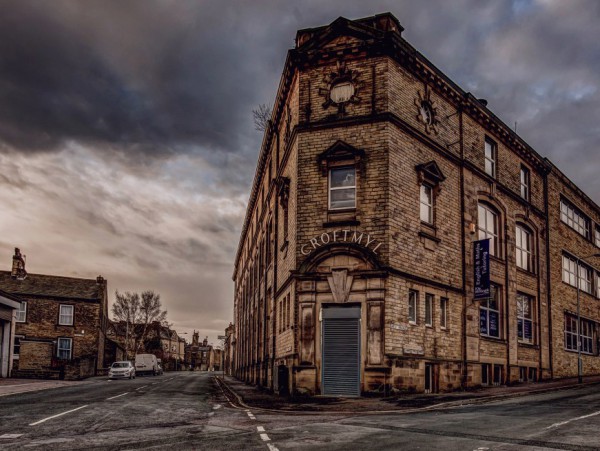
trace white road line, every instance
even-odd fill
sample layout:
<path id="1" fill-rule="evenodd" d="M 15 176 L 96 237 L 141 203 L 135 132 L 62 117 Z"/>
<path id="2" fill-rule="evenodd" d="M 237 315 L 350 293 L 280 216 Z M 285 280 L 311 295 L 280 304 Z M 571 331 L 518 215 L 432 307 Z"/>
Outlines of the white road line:
<path id="1" fill-rule="evenodd" d="M 278 448 L 277 448 L 273 445 L 271 443 L 267 443 L 267 445 L 270 451 L 279 451 Z"/>
<path id="2" fill-rule="evenodd" d="M 85 405 L 74 409 L 58 414 L 51 416 L 33 423 L 29 424 L 29 426 L 34 426 L 42 423 L 51 419 L 56 418 L 61 416 L 87 407 L 87 405 Z"/>
<path id="3" fill-rule="evenodd" d="M 265 430 L 263 426 L 257 426 L 257 431 L 260 432 L 265 432 Z"/>
<path id="4" fill-rule="evenodd" d="M 12 433 L 14 434 L 9 433 L 5 433 L 7 434 L 0 435 L 0 439 L 13 439 L 21 437 L 21 436 L 25 434 L 20 434 Z"/>
<path id="5" fill-rule="evenodd" d="M 140 387 L 135 390 L 138 390 L 142 389 L 148 386 L 146 385 L 141 387 Z"/>
<path id="6" fill-rule="evenodd" d="M 222 406 L 223 405 L 218 404 L 214 406 L 213 409 L 216 410 L 220 409 Z"/>
<path id="7" fill-rule="evenodd" d="M 545 429 L 549 429 L 567 424 L 571 422 L 591 417 L 598 415 L 600 415 L 600 411 L 599 411 L 586 415 L 570 419 L 571 420 L 562 421 L 564 422 L 555 423 L 545 428 Z"/>
<path id="8" fill-rule="evenodd" d="M 270 439 L 266 433 L 261 433 L 260 436 L 263 441 L 270 441 Z"/>
<path id="9" fill-rule="evenodd" d="M 126 392 L 121 394 L 105 399 L 107 400 L 111 400 L 122 396 L 128 395 L 127 394 L 130 392 Z"/>

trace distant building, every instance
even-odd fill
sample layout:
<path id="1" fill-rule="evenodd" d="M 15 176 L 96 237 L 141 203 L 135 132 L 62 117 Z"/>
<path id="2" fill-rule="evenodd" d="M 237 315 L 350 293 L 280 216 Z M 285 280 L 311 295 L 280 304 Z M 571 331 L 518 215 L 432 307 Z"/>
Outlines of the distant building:
<path id="1" fill-rule="evenodd" d="M 235 261 L 234 274 L 235 376 L 278 392 L 351 396 L 395 390 L 431 392 L 577 376 L 580 360 L 583 375 L 600 375 L 599 341 L 600 329 L 600 240 L 600 207 L 548 160 L 541 156 L 487 108 L 487 102 L 460 88 L 401 36 L 404 28 L 394 16 L 388 13 L 356 20 L 338 18 L 329 25 L 297 31 L 295 48 L 290 49 L 260 153 Z M 489 262 L 488 277 L 476 277 L 475 249 Z"/>
<path id="2" fill-rule="evenodd" d="M 28 274 L 25 269 L 25 259 L 16 248 L 11 271 L 0 271 L 0 289 L 9 295 L 21 299 L 16 313 L 14 343 L 12 362 L 14 377 L 29 377 L 78 379 L 96 375 L 104 363 L 105 335 L 107 324 L 107 281 L 99 275 L 96 279 L 85 279 L 37 274 Z"/>
<path id="3" fill-rule="evenodd" d="M 233 374 L 234 361 L 235 349 L 235 326 L 231 322 L 225 330 L 224 353 L 224 369 L 225 374 L 229 375 Z"/>

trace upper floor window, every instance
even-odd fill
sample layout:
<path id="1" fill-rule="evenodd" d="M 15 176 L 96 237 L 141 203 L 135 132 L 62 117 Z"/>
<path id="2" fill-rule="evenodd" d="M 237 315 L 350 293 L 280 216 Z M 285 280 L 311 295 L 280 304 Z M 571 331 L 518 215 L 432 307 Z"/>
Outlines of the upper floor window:
<path id="1" fill-rule="evenodd" d="M 521 166 L 520 175 L 520 194 L 523 199 L 528 200 L 530 199 L 530 173 L 529 169 L 524 166 Z"/>
<path id="2" fill-rule="evenodd" d="M 449 302 L 448 298 L 440 298 L 440 327 L 443 329 L 447 328 L 448 302 Z"/>
<path id="3" fill-rule="evenodd" d="M 68 360 L 71 359 L 72 353 L 72 338 L 58 338 L 57 347 L 57 357 L 60 359 L 64 359 Z"/>
<path id="4" fill-rule="evenodd" d="M 532 234 L 524 227 L 520 225 L 516 225 L 516 262 L 518 267 L 527 271 L 533 271 L 532 248 Z"/>
<path id="5" fill-rule="evenodd" d="M 501 334 L 501 326 L 500 305 L 501 305 L 499 289 L 496 285 L 490 285 L 491 297 L 482 301 L 480 305 L 480 334 L 486 336 L 496 338 L 500 338 Z"/>
<path id="6" fill-rule="evenodd" d="M 411 290 L 409 291 L 408 308 L 408 319 L 410 323 L 417 324 L 418 298 L 418 292 Z"/>
<path id="7" fill-rule="evenodd" d="M 329 170 L 329 209 L 331 210 L 356 208 L 356 171 L 354 166 L 348 167 L 333 168 Z"/>
<path id="8" fill-rule="evenodd" d="M 59 325 L 73 325 L 73 318 L 74 306 L 72 305 L 60 305 L 59 318 Z"/>
<path id="9" fill-rule="evenodd" d="M 487 137 L 485 139 L 485 172 L 489 175 L 495 178 L 496 177 L 497 155 L 497 144 L 491 138 Z"/>
<path id="10" fill-rule="evenodd" d="M 561 220 L 572 228 L 584 237 L 589 238 L 590 236 L 590 221 L 581 211 L 564 199 L 561 199 Z"/>
<path id="11" fill-rule="evenodd" d="M 577 318 L 575 315 L 565 314 L 565 327 L 564 331 L 565 337 L 565 349 L 573 351 L 578 351 L 578 344 L 578 329 Z M 594 324 L 591 320 L 580 319 L 580 328 L 581 350 L 582 353 L 590 354 L 594 354 L 593 338 L 594 332 Z"/>
<path id="12" fill-rule="evenodd" d="M 592 293 L 592 270 L 588 267 L 580 262 L 578 263 L 576 259 L 566 255 L 563 255 L 562 262 L 562 274 L 563 272 L 562 281 L 572 286 L 577 287 L 579 283 L 579 289 L 590 294 Z M 578 281 L 577 277 L 579 277 L 579 282 Z"/>
<path id="13" fill-rule="evenodd" d="M 426 184 L 422 184 L 420 187 L 420 218 L 422 222 L 429 224 L 433 224 L 433 190 L 430 186 Z"/>
<path id="14" fill-rule="evenodd" d="M 27 314 L 27 301 L 22 301 L 24 302 L 20 302 L 19 306 L 16 312 L 16 322 L 26 322 Z"/>
<path id="15" fill-rule="evenodd" d="M 600 247 L 600 226 L 597 225 L 595 228 L 595 245 L 598 247 Z"/>
<path id="16" fill-rule="evenodd" d="M 517 296 L 517 311 L 518 333 L 518 340 L 527 343 L 534 343 L 534 307 L 533 298 L 524 294 L 519 293 Z"/>
<path id="17" fill-rule="evenodd" d="M 498 215 L 488 206 L 484 204 L 478 204 L 478 228 L 479 232 L 478 237 L 479 240 L 490 239 L 490 255 L 499 256 L 498 235 Z"/>
<path id="18" fill-rule="evenodd" d="M 434 295 L 430 294 L 426 294 L 425 297 L 425 323 L 428 327 L 433 325 L 433 305 Z"/>

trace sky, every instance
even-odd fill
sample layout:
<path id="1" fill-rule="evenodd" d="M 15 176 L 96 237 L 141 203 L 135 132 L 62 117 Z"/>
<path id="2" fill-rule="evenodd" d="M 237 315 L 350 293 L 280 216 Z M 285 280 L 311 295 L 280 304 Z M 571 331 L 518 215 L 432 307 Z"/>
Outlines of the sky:
<path id="1" fill-rule="evenodd" d="M 537 152 L 551 160 L 589 196 L 600 204 L 600 25 L 600 3 L 596 0 L 497 0 L 379 1 L 375 0 L 283 1 L 244 0 L 196 1 L 105 0 L 67 1 L 0 0 L 0 270 L 10 270 L 14 247 L 19 247 L 26 256 L 28 272 L 90 278 L 102 275 L 108 280 L 110 304 L 116 291 L 157 291 L 175 329 L 189 339 L 194 329 L 215 344 L 233 317 L 233 264 L 263 134 L 255 130 L 251 113 L 260 103 L 273 104 L 287 50 L 293 47 L 296 30 L 329 24 L 339 16 L 354 19 L 389 11 L 396 16 L 405 29 L 403 37 L 466 91 L 488 100 L 488 108 L 520 134 Z"/>

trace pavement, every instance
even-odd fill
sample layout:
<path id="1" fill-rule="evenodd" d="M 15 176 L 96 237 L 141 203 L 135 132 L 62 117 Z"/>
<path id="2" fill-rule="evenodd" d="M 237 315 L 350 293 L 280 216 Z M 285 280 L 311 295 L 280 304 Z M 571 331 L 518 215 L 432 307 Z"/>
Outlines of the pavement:
<path id="1" fill-rule="evenodd" d="M 22 393 L 23 393 L 50 389 L 86 383 L 83 381 L 46 380 L 6 378 L 0 378 L 0 397 Z"/>
<path id="2" fill-rule="evenodd" d="M 230 399 L 246 408 L 259 409 L 269 411 L 303 413 L 373 413 L 396 412 L 426 409 L 431 409 L 481 403 L 502 399 L 555 391 L 573 388 L 579 386 L 586 386 L 600 384 L 600 375 L 584 377 L 582 384 L 578 384 L 577 378 L 570 378 L 534 383 L 526 383 L 507 386 L 495 386 L 463 391 L 433 394 L 405 394 L 388 397 L 368 397 L 352 398 L 319 396 L 311 397 L 292 398 L 271 393 L 267 390 L 253 385 L 247 384 L 233 377 L 218 375 L 217 377 L 222 386 L 230 395 Z"/>

